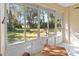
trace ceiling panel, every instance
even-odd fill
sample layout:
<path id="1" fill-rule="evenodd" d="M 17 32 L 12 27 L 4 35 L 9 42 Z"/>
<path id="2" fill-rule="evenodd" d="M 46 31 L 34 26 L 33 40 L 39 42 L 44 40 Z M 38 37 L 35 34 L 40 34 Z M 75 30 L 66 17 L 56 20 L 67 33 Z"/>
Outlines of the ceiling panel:
<path id="1" fill-rule="evenodd" d="M 60 5 L 64 7 L 72 6 L 73 5 L 77 3 L 57 3 Z"/>

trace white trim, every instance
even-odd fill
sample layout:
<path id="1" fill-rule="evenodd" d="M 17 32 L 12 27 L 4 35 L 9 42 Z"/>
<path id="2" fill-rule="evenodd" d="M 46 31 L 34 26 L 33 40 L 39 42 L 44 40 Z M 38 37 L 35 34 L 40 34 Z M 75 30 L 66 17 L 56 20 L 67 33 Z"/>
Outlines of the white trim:
<path id="1" fill-rule="evenodd" d="M 25 43 L 25 41 L 18 41 L 20 42 L 11 43 L 13 44 L 8 44 L 9 46 L 13 45 L 22 44 L 20 43 Z"/>
<path id="2" fill-rule="evenodd" d="M 26 27 L 27 23 L 26 25 L 25 15 L 26 17 L 25 13 L 26 11 L 24 9 L 24 37 L 25 43 L 27 41 L 26 38 Z M 25 6 L 24 7 L 25 9 Z"/>
<path id="3" fill-rule="evenodd" d="M 54 45 L 56 45 L 56 40 L 57 28 L 57 12 L 55 12 L 55 34 Z"/>
<path id="4" fill-rule="evenodd" d="M 60 19 L 62 19 L 61 24 L 62 22 L 62 29 L 61 27 L 62 33 L 62 38 L 64 43 L 65 41 L 65 24 L 64 19 L 64 14 L 62 15 L 63 17 Z"/>
<path id="5" fill-rule="evenodd" d="M 38 27 L 37 25 L 38 33 L 38 38 L 40 38 L 40 10 L 38 8 Z"/>
<path id="6" fill-rule="evenodd" d="M 6 48 L 6 21 L 4 21 L 4 23 L 1 23 L 1 31 L 2 33 L 1 33 L 1 53 L 2 53 L 2 55 L 5 55 L 5 48 Z M 5 8 L 6 5 L 5 4 L 1 4 L 1 22 L 4 20 L 6 20 L 6 17 L 5 16 L 7 15 L 5 13 L 7 12 L 5 10 L 6 8 Z M 5 19 L 4 19 L 5 18 Z"/>
<path id="7" fill-rule="evenodd" d="M 49 32 L 49 10 L 48 13 L 48 15 L 47 19 L 48 17 L 47 28 L 48 28 L 47 32 L 46 36 L 47 34 L 47 42 L 45 43 L 49 44 L 48 43 Z"/>
<path id="8" fill-rule="evenodd" d="M 68 7 L 68 35 L 69 45 L 71 43 L 70 36 L 70 9 Z"/>

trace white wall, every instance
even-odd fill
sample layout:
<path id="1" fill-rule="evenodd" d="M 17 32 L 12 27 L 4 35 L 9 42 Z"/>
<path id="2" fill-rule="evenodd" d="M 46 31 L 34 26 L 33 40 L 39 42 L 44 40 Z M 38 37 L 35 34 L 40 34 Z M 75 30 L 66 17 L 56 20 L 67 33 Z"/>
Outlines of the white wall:
<path id="1" fill-rule="evenodd" d="M 72 36 L 75 36 L 72 34 L 76 34 L 75 33 L 79 35 L 79 9 L 75 9 L 75 7 L 79 7 L 79 4 L 75 4 L 75 5 L 68 7 L 67 6 L 64 10 L 65 14 L 64 12 L 65 16 L 65 30 L 66 34 L 66 38 L 71 44 L 72 38 Z M 78 37 L 77 39 L 79 39 Z M 74 38 L 74 40 L 75 40 L 75 39 Z"/>
<path id="2" fill-rule="evenodd" d="M 13 56 L 22 55 L 24 51 L 25 52 L 26 51 L 32 53 L 32 54 L 37 52 L 41 50 L 41 49 L 45 43 L 43 42 L 46 40 L 42 39 L 40 40 L 39 38 L 38 40 L 34 40 L 24 43 L 26 42 L 23 43 L 12 45 L 7 46 L 6 55 L 12 55 Z M 32 49 L 31 50 L 31 48 L 32 48 Z"/>
<path id="3" fill-rule="evenodd" d="M 7 46 L 6 55 L 11 56 L 19 56 L 23 54 L 23 52 L 27 51 L 28 52 L 32 53 L 33 54 L 38 52 L 42 50 L 43 47 L 46 42 L 46 39 L 48 38 L 42 38 L 40 39 L 32 40 L 25 43 L 26 42 L 22 43 L 13 45 L 9 45 Z M 54 44 L 54 40 L 55 38 L 54 37 L 50 37 L 48 42 L 51 46 L 52 45 Z M 60 39 L 61 40 L 57 39 L 57 44 L 62 43 L 62 40 Z M 31 50 L 31 48 L 32 48 L 32 49 Z"/>

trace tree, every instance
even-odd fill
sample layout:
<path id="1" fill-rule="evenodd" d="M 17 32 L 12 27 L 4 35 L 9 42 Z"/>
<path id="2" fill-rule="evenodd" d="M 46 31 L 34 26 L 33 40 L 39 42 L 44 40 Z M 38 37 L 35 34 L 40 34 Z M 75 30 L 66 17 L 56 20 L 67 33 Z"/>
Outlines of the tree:
<path id="1" fill-rule="evenodd" d="M 11 21 L 13 21 L 13 17 L 12 12 L 10 9 L 9 12 L 8 17 L 9 15 L 8 20 L 7 26 L 8 24 L 7 28 L 8 26 L 8 31 L 10 31 L 15 30 L 13 26 L 13 22 Z"/>
<path id="2" fill-rule="evenodd" d="M 36 14 L 38 14 L 37 11 L 38 10 L 31 9 L 30 12 L 28 8 L 27 20 L 28 21 L 27 26 L 28 24 L 30 28 L 36 28 L 37 26 L 37 19 L 34 18 L 37 18 L 38 15 Z"/>
<path id="3" fill-rule="evenodd" d="M 55 19 L 56 21 L 54 14 L 53 16 L 53 12 L 52 14 L 51 12 L 49 17 L 52 19 L 49 21 L 49 28 L 55 28 Z"/>
<path id="4" fill-rule="evenodd" d="M 21 17 L 21 11 L 20 13 L 21 10 L 20 11 L 15 8 L 17 8 L 16 5 L 13 4 L 12 7 L 11 6 L 8 14 L 9 15 L 8 20 L 10 22 L 6 23 L 8 24 L 8 31 L 15 31 L 17 27 L 18 28 L 22 28 L 21 23 L 17 20 L 19 20 L 19 17 Z M 18 7 L 21 9 L 20 6 Z"/>

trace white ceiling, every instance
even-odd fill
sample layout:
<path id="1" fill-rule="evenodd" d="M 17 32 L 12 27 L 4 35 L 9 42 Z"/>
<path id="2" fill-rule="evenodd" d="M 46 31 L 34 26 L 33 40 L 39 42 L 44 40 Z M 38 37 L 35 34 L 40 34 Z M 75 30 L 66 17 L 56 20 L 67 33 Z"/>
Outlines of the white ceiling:
<path id="1" fill-rule="evenodd" d="M 73 5 L 77 3 L 57 3 L 60 5 L 64 7 L 72 6 Z"/>

